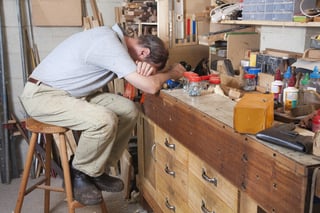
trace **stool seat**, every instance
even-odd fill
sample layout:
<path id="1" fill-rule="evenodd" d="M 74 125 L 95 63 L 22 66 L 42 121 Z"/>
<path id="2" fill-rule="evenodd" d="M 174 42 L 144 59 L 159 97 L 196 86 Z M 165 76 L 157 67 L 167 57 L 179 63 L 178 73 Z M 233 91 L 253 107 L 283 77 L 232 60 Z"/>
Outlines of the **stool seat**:
<path id="1" fill-rule="evenodd" d="M 53 134 L 64 133 L 68 131 L 68 128 L 58 126 L 45 123 L 43 123 L 32 118 L 28 118 L 26 121 L 26 129 L 32 132 L 39 133 L 49 134 Z"/>
<path id="2" fill-rule="evenodd" d="M 25 165 L 20 185 L 18 196 L 14 213 L 20 213 L 23 205 L 24 197 L 31 192 L 36 189 L 42 189 L 45 191 L 44 198 L 44 212 L 49 213 L 50 201 L 50 191 L 62 192 L 66 192 L 66 200 L 68 204 L 68 213 L 74 213 L 76 208 L 84 207 L 79 202 L 73 199 L 72 187 L 69 164 L 69 161 L 67 153 L 67 147 L 66 134 L 69 130 L 68 128 L 47 124 L 36 120 L 32 118 L 28 118 L 26 121 L 26 129 L 32 133 L 30 138 L 28 151 Z M 45 162 L 44 167 L 45 173 L 45 177 L 41 180 L 27 189 L 27 185 L 32 162 L 33 162 L 33 156 L 36 152 L 36 146 L 39 146 L 37 142 L 39 134 L 43 134 L 45 139 L 45 153 L 43 157 Z M 63 172 L 62 177 L 64 180 L 64 188 L 51 186 L 50 182 L 51 174 L 51 161 L 54 162 L 52 158 L 52 154 L 53 134 L 58 134 L 59 141 L 59 152 L 61 164 Z M 100 205 L 102 213 L 107 213 L 106 205 L 103 199 Z"/>

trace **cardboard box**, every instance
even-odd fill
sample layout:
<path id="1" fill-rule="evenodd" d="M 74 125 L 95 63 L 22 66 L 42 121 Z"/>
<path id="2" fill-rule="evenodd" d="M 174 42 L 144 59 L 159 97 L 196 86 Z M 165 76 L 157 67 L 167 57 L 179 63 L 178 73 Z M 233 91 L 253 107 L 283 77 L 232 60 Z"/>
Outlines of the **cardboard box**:
<path id="1" fill-rule="evenodd" d="M 236 105 L 234 109 L 234 128 L 237 132 L 242 133 L 255 134 L 260 131 L 272 126 L 274 119 L 274 103 L 273 98 L 274 98 L 273 94 L 250 93 L 246 93 Z"/>
<path id="2" fill-rule="evenodd" d="M 245 58 L 245 54 L 249 49 L 251 50 L 255 50 L 259 49 L 260 45 L 260 35 L 259 33 L 251 32 L 231 32 L 226 34 L 227 36 L 227 58 L 231 60 L 234 68 L 236 70 L 238 70 L 240 66 L 241 60 Z"/>
<path id="3" fill-rule="evenodd" d="M 81 0 L 31 0 L 31 8 L 32 22 L 34 26 L 82 26 L 82 5 Z"/>

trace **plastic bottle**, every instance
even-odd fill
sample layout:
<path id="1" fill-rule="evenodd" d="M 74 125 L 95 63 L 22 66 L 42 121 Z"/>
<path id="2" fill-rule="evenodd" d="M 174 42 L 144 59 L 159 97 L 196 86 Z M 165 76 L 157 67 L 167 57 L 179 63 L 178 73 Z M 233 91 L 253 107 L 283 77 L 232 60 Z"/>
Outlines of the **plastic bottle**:
<path id="1" fill-rule="evenodd" d="M 308 103 L 307 102 L 305 99 L 305 92 L 307 91 L 307 87 L 309 82 L 310 76 L 309 78 L 309 74 L 310 73 L 306 72 L 301 79 L 299 83 L 299 88 L 298 101 L 299 105 L 303 105 Z"/>
<path id="2" fill-rule="evenodd" d="M 290 112 L 291 109 L 296 107 L 298 103 L 298 94 L 299 90 L 296 88 L 295 87 L 295 77 L 292 75 L 289 80 L 288 85 L 288 87 L 283 90 L 283 104 L 284 112 Z"/>
<path id="3" fill-rule="evenodd" d="M 283 83 L 281 75 L 281 72 L 278 68 L 276 71 L 275 77 L 273 82 L 271 82 L 271 85 L 270 92 L 274 94 L 274 100 L 279 103 L 282 103 L 282 93 L 281 95 L 282 91 Z"/>
<path id="4" fill-rule="evenodd" d="M 290 65 L 287 69 L 287 70 L 283 75 L 283 90 L 288 87 L 289 81 L 292 75 L 291 73 L 291 69 Z"/>
<path id="5" fill-rule="evenodd" d="M 320 74 L 318 70 L 318 68 L 319 67 L 315 66 L 312 73 L 310 74 L 310 78 L 307 88 L 307 90 L 310 90 L 320 93 Z"/>

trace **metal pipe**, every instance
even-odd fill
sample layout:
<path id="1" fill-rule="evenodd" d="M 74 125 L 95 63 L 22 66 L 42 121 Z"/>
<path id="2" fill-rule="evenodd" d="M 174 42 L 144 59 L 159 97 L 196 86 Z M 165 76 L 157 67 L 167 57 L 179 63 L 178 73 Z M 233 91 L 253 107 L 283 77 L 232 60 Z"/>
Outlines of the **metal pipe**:
<path id="1" fill-rule="evenodd" d="M 24 35 L 24 29 L 23 31 L 24 26 L 23 26 L 24 24 L 22 16 L 23 13 L 21 5 L 22 0 L 16 0 L 17 14 L 19 29 L 19 36 L 21 55 L 22 72 L 24 85 L 27 81 L 28 74 L 27 69 L 26 51 L 26 47 Z"/>
<path id="2" fill-rule="evenodd" d="M 4 53 L 3 28 L 4 30 L 3 23 L 3 7 L 1 7 L 0 12 L 0 61 L 1 65 L 0 69 L 1 73 L 1 82 L 0 80 L 1 88 L 0 86 L 1 92 L 2 112 L 0 112 L 4 115 L 2 117 L 1 124 L 5 124 L 8 123 L 8 109 L 7 96 L 6 85 L 5 70 L 4 57 Z M 1 154 L 3 154 L 1 158 L 1 179 L 3 183 L 9 183 L 10 181 L 10 154 L 9 149 L 10 151 L 9 142 L 9 133 L 7 128 L 1 127 L 1 150 Z M 1 5 L 3 5 L 3 2 L 1 1 Z"/>
<path id="3" fill-rule="evenodd" d="M 31 13 L 31 7 L 30 0 L 26 0 L 26 5 L 27 19 L 27 23 L 29 31 L 28 31 L 30 38 L 30 46 L 34 46 L 34 42 L 35 44 L 34 40 L 33 27 Z"/>

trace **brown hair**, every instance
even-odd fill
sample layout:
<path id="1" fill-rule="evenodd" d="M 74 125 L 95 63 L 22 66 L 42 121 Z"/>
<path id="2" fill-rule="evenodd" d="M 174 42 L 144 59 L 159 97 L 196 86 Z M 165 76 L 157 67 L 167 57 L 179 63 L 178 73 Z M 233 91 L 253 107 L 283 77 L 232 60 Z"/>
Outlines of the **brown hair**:
<path id="1" fill-rule="evenodd" d="M 150 55 L 145 58 L 145 62 L 151 63 L 155 65 L 156 65 L 157 69 L 159 70 L 163 69 L 166 65 L 168 59 L 169 53 L 164 43 L 161 39 L 156 36 L 152 35 L 142 35 L 138 37 L 138 43 L 145 48 L 149 48 L 150 50 Z"/>

